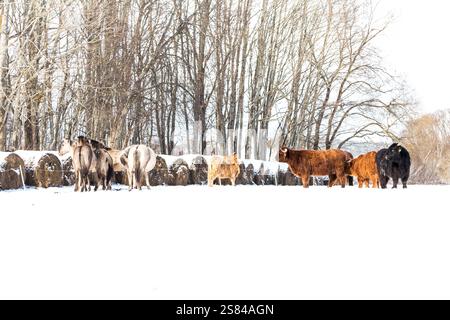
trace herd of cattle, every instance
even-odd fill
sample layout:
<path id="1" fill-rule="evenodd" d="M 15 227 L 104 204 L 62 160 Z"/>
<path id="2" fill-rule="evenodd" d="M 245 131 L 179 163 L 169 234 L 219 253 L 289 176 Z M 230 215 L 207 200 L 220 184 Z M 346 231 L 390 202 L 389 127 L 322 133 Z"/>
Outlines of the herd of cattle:
<path id="1" fill-rule="evenodd" d="M 377 152 L 370 152 L 354 159 L 351 153 L 341 150 L 327 150 L 323 151 L 303 150 L 295 150 L 284 147 L 279 150 L 278 162 L 287 163 L 291 172 L 300 179 L 304 187 L 309 188 L 311 176 L 329 176 L 328 186 L 340 185 L 345 188 L 347 181 L 352 184 L 352 178 L 356 176 L 360 189 L 364 186 L 385 189 L 390 178 L 393 182 L 393 187 L 397 188 L 400 178 L 404 188 L 406 188 L 410 172 L 411 161 L 408 151 L 403 147 L 395 143 L 387 149 L 383 149 Z M 65 138 L 59 149 L 59 155 L 70 153 L 75 173 L 75 191 L 87 191 L 91 190 L 89 175 L 94 176 L 94 187 L 96 191 L 101 185 L 104 190 L 110 190 L 114 173 L 119 166 L 125 168 L 129 189 L 141 189 L 144 184 L 150 189 L 149 177 L 148 173 L 156 166 L 156 154 L 152 149 L 144 145 L 134 145 L 122 150 L 114 150 L 95 140 L 80 136 L 74 142 Z M 237 155 L 227 156 L 211 156 L 208 167 L 208 185 L 212 187 L 214 180 L 219 179 L 220 184 L 223 179 L 229 179 L 232 185 L 236 185 L 236 180 L 240 173 L 240 162 Z"/>
<path id="2" fill-rule="evenodd" d="M 356 177 L 360 188 L 364 186 L 369 187 L 371 182 L 373 188 L 386 188 L 390 178 L 393 182 L 393 189 L 397 187 L 400 178 L 404 188 L 406 188 L 410 173 L 411 161 L 409 153 L 405 148 L 394 142 L 388 149 L 383 149 L 377 152 L 370 152 L 354 159 L 352 155 L 348 152 L 340 150 L 312 151 L 308 150 L 292 150 L 285 147 L 279 150 L 279 161 L 288 164 L 291 171 L 302 180 L 303 185 L 305 188 L 309 187 L 309 182 L 310 176 L 329 176 L 329 187 L 339 184 L 344 188 L 346 184 L 347 176 Z"/>

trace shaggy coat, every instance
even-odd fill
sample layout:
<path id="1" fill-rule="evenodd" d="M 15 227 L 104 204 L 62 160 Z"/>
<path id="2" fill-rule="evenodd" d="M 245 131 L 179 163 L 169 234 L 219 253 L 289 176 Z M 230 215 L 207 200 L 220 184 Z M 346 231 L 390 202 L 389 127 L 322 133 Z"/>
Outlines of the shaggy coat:
<path id="1" fill-rule="evenodd" d="M 69 152 L 71 153 L 75 175 L 76 184 L 75 185 L 75 191 L 79 190 L 84 191 L 90 190 L 90 185 L 89 174 L 91 174 L 93 178 L 95 186 L 95 192 L 101 184 L 104 190 L 111 190 L 112 179 L 114 174 L 113 167 L 113 162 L 111 157 L 106 150 L 109 150 L 103 144 L 97 141 L 87 138 L 83 136 L 79 136 L 74 142 L 68 139 L 64 139 L 59 149 L 59 154 L 63 155 Z"/>
<path id="2" fill-rule="evenodd" d="M 107 147 L 102 143 L 93 139 L 88 138 L 84 136 L 79 136 L 77 139 L 77 146 L 87 146 L 91 148 L 93 155 L 90 171 L 93 175 L 95 184 L 95 191 L 97 191 L 100 185 L 104 190 L 112 190 L 112 179 L 114 175 L 113 164 L 113 160 L 107 151 L 111 149 Z"/>
<path id="3" fill-rule="evenodd" d="M 329 182 L 328 186 L 332 187 L 336 181 L 344 188 L 346 184 L 346 161 L 349 157 L 348 153 L 341 150 L 328 150 L 324 151 L 302 150 L 294 150 L 286 148 L 282 148 L 279 152 L 279 162 L 287 163 L 292 173 L 301 179 L 304 188 L 309 188 L 309 181 L 311 176 L 329 176 Z"/>
<path id="4" fill-rule="evenodd" d="M 387 183 L 391 177 L 393 181 L 393 188 L 397 188 L 398 182 L 400 178 L 405 189 L 406 189 L 410 173 L 411 161 L 409 153 L 405 148 L 396 143 L 395 143 L 387 149 L 383 149 L 378 152 L 376 156 L 376 162 L 380 180 L 380 184 L 383 189 L 387 188 Z"/>
<path id="5" fill-rule="evenodd" d="M 82 145 L 84 146 L 73 146 L 72 157 L 73 165 L 75 173 L 75 191 L 82 191 L 80 192 L 90 191 L 90 187 L 89 174 L 93 157 L 93 153 L 90 147 Z"/>
<path id="6" fill-rule="evenodd" d="M 376 152 L 370 152 L 350 161 L 349 160 L 348 174 L 352 176 L 357 177 L 358 183 L 359 188 L 362 188 L 364 184 L 368 188 L 371 180 L 373 189 L 379 187 L 379 179 L 377 167 L 376 162 Z"/>
<path id="7" fill-rule="evenodd" d="M 208 170 L 208 185 L 212 187 L 214 180 L 218 178 L 221 185 L 221 179 L 229 179 L 234 187 L 236 184 L 236 180 L 240 173 L 240 166 L 238 157 L 236 153 L 231 156 L 213 156 L 211 159 Z"/>

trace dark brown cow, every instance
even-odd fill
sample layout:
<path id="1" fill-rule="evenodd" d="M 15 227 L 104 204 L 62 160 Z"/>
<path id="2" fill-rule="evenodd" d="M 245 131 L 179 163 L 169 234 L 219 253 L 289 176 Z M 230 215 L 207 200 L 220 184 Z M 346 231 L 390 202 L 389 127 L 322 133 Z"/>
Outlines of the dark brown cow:
<path id="1" fill-rule="evenodd" d="M 368 188 L 371 180 L 374 188 L 378 188 L 379 184 L 379 177 L 376 162 L 376 156 L 377 152 L 369 152 L 369 153 L 362 155 L 355 159 L 349 161 L 348 172 L 346 172 L 350 175 L 357 177 L 358 181 L 359 188 L 363 188 L 364 183 Z"/>
<path id="2" fill-rule="evenodd" d="M 316 151 L 310 150 L 293 150 L 283 147 L 279 152 L 279 161 L 288 164 L 292 173 L 301 179 L 304 187 L 308 189 L 310 176 L 329 176 L 329 182 L 328 186 L 331 187 L 334 185 L 336 180 L 345 188 L 346 182 L 346 160 L 348 159 L 348 155 L 345 151 L 337 150 Z"/>

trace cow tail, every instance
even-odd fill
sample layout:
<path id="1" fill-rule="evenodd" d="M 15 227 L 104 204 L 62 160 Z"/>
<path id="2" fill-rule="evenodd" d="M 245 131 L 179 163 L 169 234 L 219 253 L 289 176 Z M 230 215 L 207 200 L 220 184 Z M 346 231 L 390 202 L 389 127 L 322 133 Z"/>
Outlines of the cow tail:
<path id="1" fill-rule="evenodd" d="M 113 164 L 108 161 L 108 165 L 107 178 L 107 184 L 109 185 L 112 180 L 114 173 L 114 171 Z"/>
<path id="2" fill-rule="evenodd" d="M 141 176 L 141 172 L 140 163 L 138 147 L 137 146 L 134 152 L 134 163 L 135 179 L 137 185 L 141 180 L 140 181 Z"/>
<path id="3" fill-rule="evenodd" d="M 82 148 L 83 147 L 79 148 L 78 152 L 80 167 L 81 176 L 84 178 L 89 172 L 89 167 L 86 162 L 84 158 L 83 160 L 82 153 Z"/>

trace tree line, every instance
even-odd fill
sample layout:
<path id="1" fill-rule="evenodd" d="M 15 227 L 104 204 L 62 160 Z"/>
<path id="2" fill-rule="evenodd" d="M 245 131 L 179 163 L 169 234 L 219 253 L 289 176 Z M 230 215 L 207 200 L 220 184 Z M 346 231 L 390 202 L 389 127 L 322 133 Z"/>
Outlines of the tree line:
<path id="1" fill-rule="evenodd" d="M 55 149 L 64 136 L 82 134 L 104 141 L 115 149 L 138 143 L 151 145 L 163 154 L 182 153 L 237 152 L 240 157 L 267 159 L 278 143 L 297 148 L 318 149 L 341 148 L 357 140 L 393 135 L 399 123 L 410 112 L 409 97 L 403 82 L 385 68 L 375 42 L 390 24 L 388 19 L 375 19 L 374 7 L 370 1 L 346 0 L 74 0 L 1 0 L 0 5 L 0 150 L 26 149 L 30 150 Z"/>

